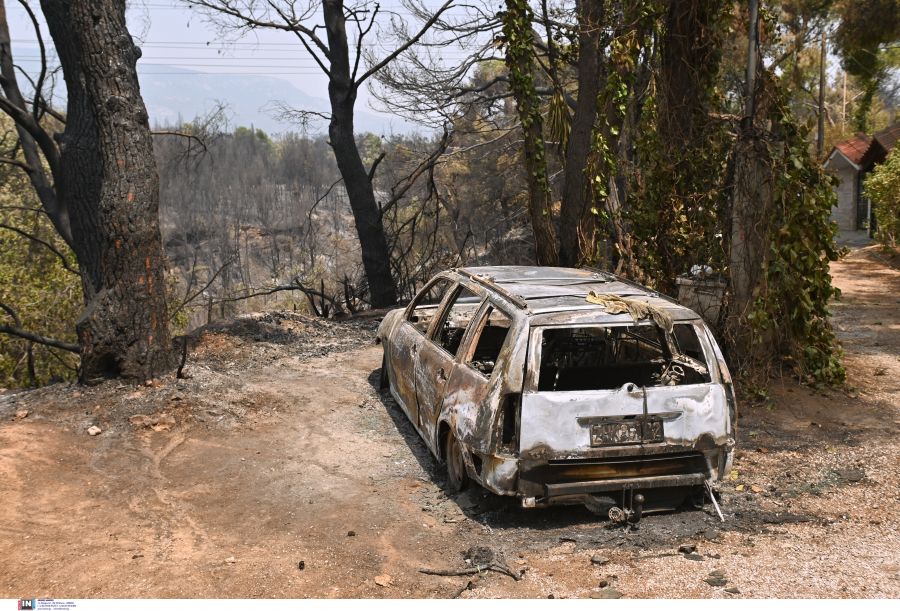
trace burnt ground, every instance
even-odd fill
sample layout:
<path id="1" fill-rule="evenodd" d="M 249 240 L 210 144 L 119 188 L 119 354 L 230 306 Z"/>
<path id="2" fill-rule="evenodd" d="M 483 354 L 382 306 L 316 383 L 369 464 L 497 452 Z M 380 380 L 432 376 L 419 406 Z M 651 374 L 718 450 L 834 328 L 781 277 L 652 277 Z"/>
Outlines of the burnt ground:
<path id="1" fill-rule="evenodd" d="M 382 350 L 373 344 L 375 320 L 323 321 L 277 311 L 212 324 L 192 341 L 185 380 L 163 379 L 136 388 L 113 382 L 90 388 L 64 384 L 0 396 L 0 593 L 4 598 L 375 597 L 670 597 L 900 597 L 897 470 L 900 426 L 900 275 L 862 248 L 833 267 L 836 284 L 845 292 L 833 309 L 855 392 L 810 390 L 788 379 L 772 382 L 772 403 L 741 404 L 734 478 L 717 486 L 726 521 L 721 523 L 711 506 L 645 517 L 636 530 L 627 530 L 580 507 L 526 509 L 477 488 L 459 495 L 448 494 L 442 466 L 432 459 L 397 405 L 377 388 Z M 475 546 L 490 548 L 508 567 L 525 573 L 520 581 L 494 571 L 478 577 L 425 575 L 417 569 L 466 569 L 465 552 Z M 678 552 L 682 544 L 697 546 L 691 557 Z M 725 580 L 706 582 L 718 570 Z M 103 431 L 89 437 L 91 425 Z"/>

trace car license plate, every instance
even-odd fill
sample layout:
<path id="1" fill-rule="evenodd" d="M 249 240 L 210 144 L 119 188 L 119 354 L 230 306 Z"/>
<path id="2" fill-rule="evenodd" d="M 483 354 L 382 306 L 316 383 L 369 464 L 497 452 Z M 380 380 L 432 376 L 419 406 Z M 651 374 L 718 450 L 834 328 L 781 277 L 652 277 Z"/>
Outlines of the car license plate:
<path id="1" fill-rule="evenodd" d="M 593 447 L 599 446 L 622 445 L 659 442 L 664 441 L 662 420 L 629 420 L 625 421 L 606 422 L 591 425 L 591 443 Z"/>

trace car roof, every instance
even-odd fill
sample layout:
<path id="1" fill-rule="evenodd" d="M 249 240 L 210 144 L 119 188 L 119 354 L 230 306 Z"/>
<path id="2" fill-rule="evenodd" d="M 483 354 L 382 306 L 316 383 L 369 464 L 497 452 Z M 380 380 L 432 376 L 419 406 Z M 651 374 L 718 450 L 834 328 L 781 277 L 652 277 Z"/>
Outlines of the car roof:
<path id="1" fill-rule="evenodd" d="M 506 292 L 525 305 L 535 324 L 559 324 L 577 322 L 633 322 L 629 314 L 606 314 L 603 306 L 589 303 L 585 299 L 591 290 L 599 294 L 613 294 L 646 302 L 664 308 L 677 320 L 689 320 L 700 319 L 697 314 L 661 293 L 601 270 L 527 266 L 487 266 L 459 268 L 455 270 L 502 294 Z"/>

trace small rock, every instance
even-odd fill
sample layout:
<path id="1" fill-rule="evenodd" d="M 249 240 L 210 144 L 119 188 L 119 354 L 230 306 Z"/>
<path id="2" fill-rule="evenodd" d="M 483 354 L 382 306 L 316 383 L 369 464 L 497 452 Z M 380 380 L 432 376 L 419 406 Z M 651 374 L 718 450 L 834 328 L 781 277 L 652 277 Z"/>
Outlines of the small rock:
<path id="1" fill-rule="evenodd" d="M 692 544 L 682 544 L 678 549 L 679 553 L 687 554 L 692 553 L 696 551 L 696 545 Z"/>
<path id="2" fill-rule="evenodd" d="M 598 592 L 593 592 L 589 595 L 591 599 L 619 599 L 624 595 L 615 588 L 610 587 L 602 590 Z"/>
<path id="3" fill-rule="evenodd" d="M 725 574 L 723 570 L 716 570 L 709 573 L 709 576 L 712 577 L 724 578 Z"/>
<path id="4" fill-rule="evenodd" d="M 305 568 L 305 561 L 300 561 L 298 564 L 298 569 L 300 570 L 304 570 Z"/>
<path id="5" fill-rule="evenodd" d="M 610 562 L 610 559 L 607 557 L 598 555 L 594 555 L 591 559 L 591 563 L 595 565 L 602 566 Z"/>
<path id="6" fill-rule="evenodd" d="M 355 537 L 356 535 L 355 531 L 351 531 L 353 530 L 349 531 L 348 530 L 347 536 L 350 537 Z"/>
<path id="7" fill-rule="evenodd" d="M 865 476 L 865 472 L 861 470 L 836 470 L 835 473 L 840 477 L 844 479 L 849 482 L 858 482 L 862 480 Z"/>
<path id="8" fill-rule="evenodd" d="M 695 554 L 684 554 L 684 558 L 689 560 L 696 561 L 704 561 L 704 559 L 701 555 Z"/>
<path id="9" fill-rule="evenodd" d="M 602 588 L 600 589 L 608 587 L 609 583 L 609 582 L 605 580 L 601 580 L 599 583 L 599 587 Z"/>
<path id="10" fill-rule="evenodd" d="M 550 599 L 555 599 L 554 594 L 552 593 L 550 593 L 547 598 Z"/>
<path id="11" fill-rule="evenodd" d="M 147 385 L 148 387 L 153 385 L 153 380 L 147 380 L 145 383 L 146 387 Z"/>
<path id="12" fill-rule="evenodd" d="M 703 536 L 708 540 L 713 541 L 719 537 L 719 531 L 712 529 L 709 530 L 703 531 Z"/>
<path id="13" fill-rule="evenodd" d="M 767 454 L 771 451 L 763 447 L 757 447 L 757 451 L 760 453 Z"/>
<path id="14" fill-rule="evenodd" d="M 23 419 L 27 417 L 29 413 L 29 411 L 27 410 L 23 410 L 16 413 L 14 418 L 17 419 Z"/>
<path id="15" fill-rule="evenodd" d="M 93 436 L 99 435 L 102 432 L 100 428 L 96 426 L 91 426 L 91 427 L 87 429 L 87 431 L 88 435 Z"/>
<path id="16" fill-rule="evenodd" d="M 757 486 L 753 485 L 751 485 L 750 490 L 755 493 L 758 493 L 763 492 L 763 489 Z"/>
<path id="17" fill-rule="evenodd" d="M 82 396 L 82 393 L 78 392 L 74 392 L 76 393 L 73 393 L 72 398 L 78 398 Z"/>
<path id="18" fill-rule="evenodd" d="M 716 587 L 721 587 L 727 585 L 727 580 L 722 577 L 711 577 L 703 580 L 711 586 Z"/>
<path id="19" fill-rule="evenodd" d="M 231 557 L 227 558 L 223 561 L 228 564 L 233 564 L 237 561 L 236 560 L 233 556 Z"/>
<path id="20" fill-rule="evenodd" d="M 144 556 L 140 554 L 135 554 L 137 555 L 133 555 L 132 558 L 133 560 L 136 559 L 144 557 Z"/>
<path id="21" fill-rule="evenodd" d="M 732 594 L 740 594 L 740 592 L 738 588 L 732 588 L 726 588 L 725 587 L 724 592 Z"/>
<path id="22" fill-rule="evenodd" d="M 392 584 L 392 580 L 391 576 L 384 574 L 386 575 L 380 575 L 375 577 L 374 580 L 376 584 L 382 587 L 386 587 Z"/>

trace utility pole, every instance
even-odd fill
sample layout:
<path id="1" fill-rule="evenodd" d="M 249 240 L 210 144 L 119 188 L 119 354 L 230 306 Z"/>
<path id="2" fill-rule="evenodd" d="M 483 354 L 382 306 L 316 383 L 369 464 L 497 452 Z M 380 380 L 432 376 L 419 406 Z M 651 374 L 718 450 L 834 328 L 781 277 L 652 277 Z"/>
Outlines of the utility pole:
<path id="1" fill-rule="evenodd" d="M 825 81 L 826 42 L 826 36 L 823 28 L 821 40 L 820 71 L 819 105 L 817 149 L 817 156 L 820 160 L 824 149 L 824 114 L 825 110 L 824 105 Z"/>
<path id="2" fill-rule="evenodd" d="M 846 70 L 843 74 L 843 87 L 842 110 L 842 135 L 845 128 L 846 108 L 847 79 L 847 75 Z"/>
<path id="3" fill-rule="evenodd" d="M 753 126 L 753 116 L 755 112 L 755 84 L 757 67 L 758 43 L 758 0 L 750 0 L 749 5 L 748 42 L 748 58 L 746 76 L 747 96 L 745 110 L 745 129 Z"/>

